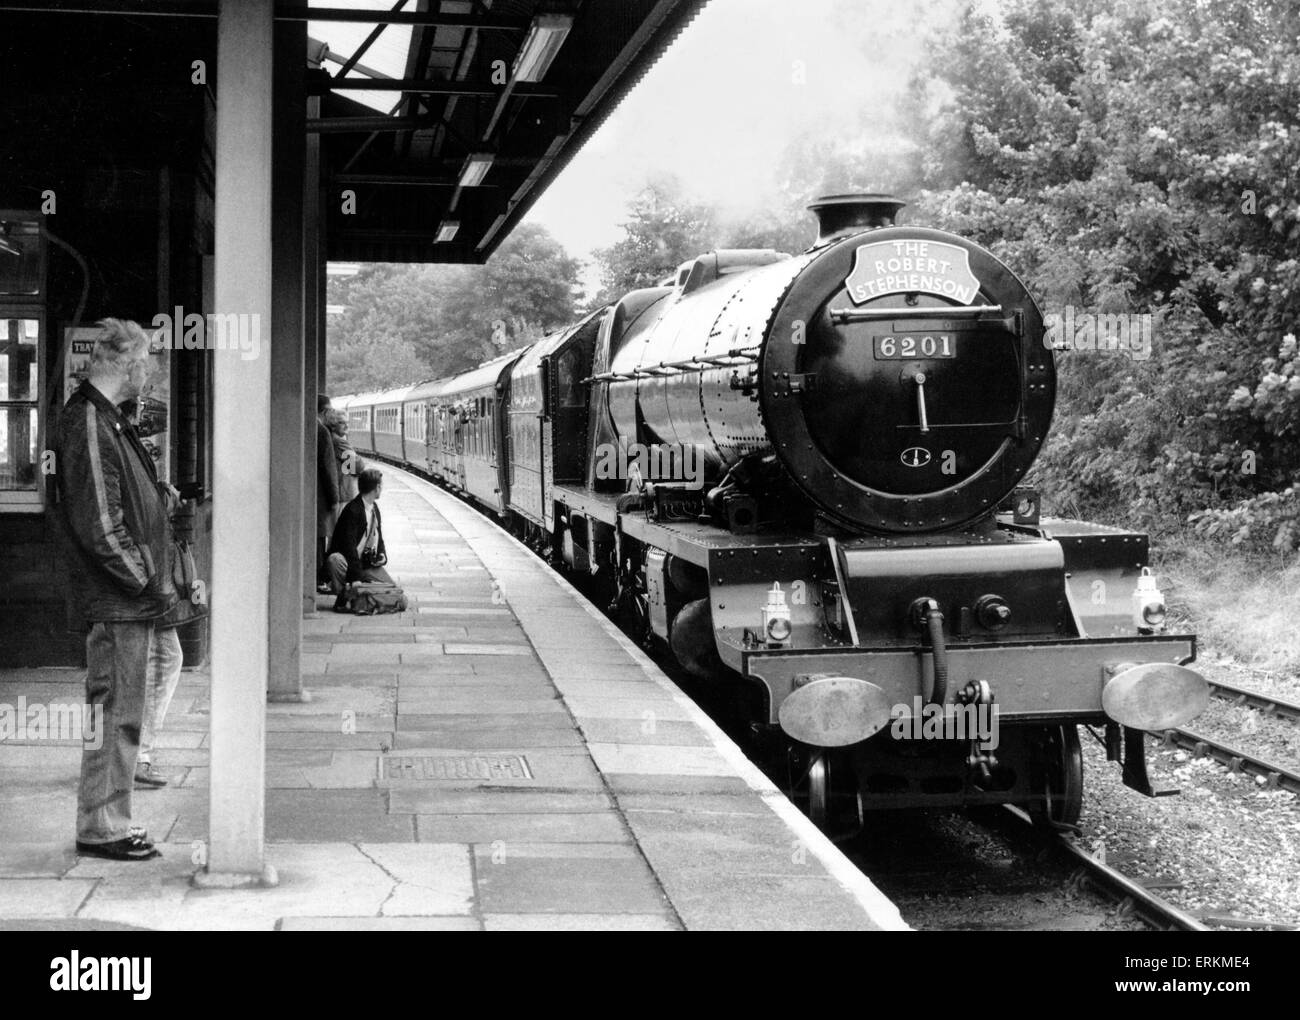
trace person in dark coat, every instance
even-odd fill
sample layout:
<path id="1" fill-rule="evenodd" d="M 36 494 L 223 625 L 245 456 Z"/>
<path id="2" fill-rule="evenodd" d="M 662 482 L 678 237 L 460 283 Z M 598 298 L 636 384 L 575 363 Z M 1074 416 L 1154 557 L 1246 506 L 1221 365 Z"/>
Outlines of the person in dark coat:
<path id="1" fill-rule="evenodd" d="M 110 318 L 100 321 L 87 376 L 65 403 L 59 420 L 56 456 L 60 542 L 75 610 L 91 626 L 86 641 L 86 702 L 100 740 L 84 740 L 78 793 L 76 850 L 79 854 L 124 861 L 144 861 L 160 855 L 144 830 L 131 825 L 131 803 L 146 697 L 146 676 L 157 623 L 179 599 L 170 570 L 171 538 L 167 501 L 158 481 L 154 463 L 119 404 L 137 398 L 146 385 L 150 371 L 148 339 L 137 323 Z"/>
<path id="2" fill-rule="evenodd" d="M 343 508 L 341 504 L 346 504 L 358 495 L 357 477 L 364 465 L 356 453 L 348 438 L 348 423 L 344 413 L 331 407 L 326 414 L 326 424 L 331 433 L 337 455 L 339 475 L 339 503 L 335 507 L 336 518 Z"/>
<path id="3" fill-rule="evenodd" d="M 317 516 L 317 545 L 318 591 L 324 592 L 328 590 L 327 543 L 331 536 L 335 521 L 335 506 L 340 500 L 339 471 L 338 455 L 332 435 L 326 423 L 326 415 L 331 409 L 330 397 L 320 393 L 318 401 L 317 444 L 318 483 Z"/>
<path id="4" fill-rule="evenodd" d="M 332 590 L 338 596 L 334 608 L 343 612 L 345 605 L 342 595 L 345 585 L 354 581 L 395 583 L 384 568 L 387 560 L 383 537 L 381 516 L 377 503 L 382 491 L 382 471 L 371 466 L 362 471 L 358 477 L 359 494 L 343 508 L 331 539 L 327 561 Z"/>

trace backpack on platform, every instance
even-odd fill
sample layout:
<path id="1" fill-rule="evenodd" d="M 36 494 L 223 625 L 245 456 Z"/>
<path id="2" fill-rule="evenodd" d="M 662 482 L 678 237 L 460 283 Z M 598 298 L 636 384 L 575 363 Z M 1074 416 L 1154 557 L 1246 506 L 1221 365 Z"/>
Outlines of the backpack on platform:
<path id="1" fill-rule="evenodd" d="M 358 615 L 374 615 L 404 612 L 408 607 L 407 599 L 402 589 L 395 584 L 387 584 L 379 582 L 355 582 L 347 586 L 344 595 L 353 614 Z"/>

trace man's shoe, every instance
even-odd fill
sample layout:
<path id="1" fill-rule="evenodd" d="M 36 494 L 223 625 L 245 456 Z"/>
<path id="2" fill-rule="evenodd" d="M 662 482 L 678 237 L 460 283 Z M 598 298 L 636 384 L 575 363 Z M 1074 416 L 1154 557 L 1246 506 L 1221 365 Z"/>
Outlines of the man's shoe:
<path id="1" fill-rule="evenodd" d="M 141 762 L 137 764 L 134 776 L 134 784 L 136 788 L 144 788 L 151 789 L 158 788 L 168 785 L 169 780 L 150 762 Z"/>
<path id="2" fill-rule="evenodd" d="M 120 861 L 143 861 L 152 859 L 161 855 L 142 829 L 132 829 L 126 838 L 106 843 L 84 843 L 77 840 L 76 847 L 77 853 L 82 856 L 89 856 Z"/>
<path id="3" fill-rule="evenodd" d="M 332 585 L 325 583 L 319 583 L 316 590 L 318 594 L 328 595 L 333 593 Z"/>
<path id="4" fill-rule="evenodd" d="M 332 608 L 333 611 L 339 613 L 351 613 L 352 611 L 349 603 L 343 596 L 339 596 L 336 600 Z"/>

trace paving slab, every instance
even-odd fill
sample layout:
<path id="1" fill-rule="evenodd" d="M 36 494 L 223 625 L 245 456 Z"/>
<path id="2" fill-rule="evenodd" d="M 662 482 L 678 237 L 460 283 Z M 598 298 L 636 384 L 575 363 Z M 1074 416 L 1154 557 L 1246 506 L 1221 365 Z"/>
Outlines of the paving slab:
<path id="1" fill-rule="evenodd" d="M 411 816 L 388 814 L 383 791 L 375 789 L 360 790 L 268 790 L 266 800 L 266 829 L 268 842 L 306 842 L 314 838 L 327 842 L 414 842 L 414 825 Z"/>
<path id="2" fill-rule="evenodd" d="M 321 931 L 344 932 L 399 931 L 482 931 L 483 927 L 477 919 L 469 917 L 395 917 L 387 916 L 379 918 L 359 917 L 284 917 L 278 925 L 279 931 Z"/>
<path id="3" fill-rule="evenodd" d="M 71 834 L 62 840 L 45 842 L 0 842 L 0 878 L 26 879 L 41 878 L 59 878 L 75 866 L 77 859 L 72 838 Z"/>
<path id="4" fill-rule="evenodd" d="M 636 719 L 589 717 L 578 716 L 578 722 L 587 741 L 592 744 L 612 744 L 627 746 L 634 742 L 641 746 L 654 745 L 711 747 L 709 739 L 693 722 L 664 719 L 653 708 L 645 708 Z"/>
<path id="5" fill-rule="evenodd" d="M 555 716 L 568 717 L 568 712 L 564 703 L 555 698 L 513 699 L 484 696 L 455 698 L 451 697 L 423 699 L 413 703 L 415 707 L 401 715 L 467 715 L 471 716 L 490 715 L 513 716 L 523 713 L 533 717 Z M 484 694 L 492 694 L 490 687 Z"/>
<path id="6" fill-rule="evenodd" d="M 383 916 L 434 915 L 469 915 L 474 907 L 474 881 L 469 848 L 449 841 L 425 841 L 418 844 L 364 843 L 357 848 L 396 882 L 395 889 L 380 907 Z"/>
<path id="7" fill-rule="evenodd" d="M 432 679 L 426 683 L 403 685 L 403 689 L 397 696 L 398 716 L 410 713 L 409 706 L 425 703 L 439 703 L 451 700 L 471 700 L 487 696 L 499 699 L 537 699 L 554 700 L 556 692 L 539 689 L 537 682 L 519 682 L 512 680 L 501 680 L 468 674 L 460 676 L 446 676 Z M 485 690 L 484 684 L 491 684 L 490 689 Z"/>
<path id="8" fill-rule="evenodd" d="M 533 855 L 509 845 L 498 849 L 476 847 L 476 872 L 480 904 L 484 913 L 527 913 L 660 914 L 666 912 L 668 904 L 654 875 L 642 859 L 607 859 L 588 856 Z"/>
<path id="9" fill-rule="evenodd" d="M 0 878 L 0 930 L 5 918 L 48 918 L 73 916 L 93 891 L 97 883 L 91 880 L 62 877 L 58 878 Z"/>
<path id="10" fill-rule="evenodd" d="M 646 743 L 589 743 L 588 747 L 598 767 L 603 772 L 683 776 L 690 775 L 707 775 L 728 776 L 733 774 L 732 766 L 713 746 L 683 746 L 653 745 Z"/>
<path id="11" fill-rule="evenodd" d="M 614 843 L 632 845 L 632 837 L 618 812 L 612 809 L 602 813 L 556 813 L 518 814 L 501 812 L 478 814 L 442 814 L 420 815 L 416 818 L 417 839 L 424 842 L 504 843 L 508 845 L 516 843 Z"/>
<path id="12" fill-rule="evenodd" d="M 664 914 L 572 914 L 551 913 L 547 914 L 489 914 L 482 918 L 486 931 L 522 931 L 543 932 L 566 931 L 681 931 L 681 926 L 671 915 Z"/>
<path id="13" fill-rule="evenodd" d="M 430 789 L 431 784 L 409 785 L 395 786 L 389 790 L 389 810 L 393 815 L 464 814 L 503 813 L 510 814 L 573 813 L 583 814 L 603 811 L 614 807 L 614 801 L 603 791 L 541 790 L 517 787 Z"/>
<path id="14" fill-rule="evenodd" d="M 398 730 L 393 739 L 393 750 L 458 750 L 468 752 L 497 751 L 502 753 L 541 748 L 577 748 L 583 745 L 581 734 L 571 727 L 542 728 L 534 724 L 530 727 L 525 740 L 518 731 L 504 727 L 467 732 L 461 731 L 458 725 L 461 716 L 439 716 L 435 717 L 413 717 L 419 720 L 435 719 L 443 721 L 454 720 L 450 725 L 427 725 L 422 722 L 419 728 Z"/>

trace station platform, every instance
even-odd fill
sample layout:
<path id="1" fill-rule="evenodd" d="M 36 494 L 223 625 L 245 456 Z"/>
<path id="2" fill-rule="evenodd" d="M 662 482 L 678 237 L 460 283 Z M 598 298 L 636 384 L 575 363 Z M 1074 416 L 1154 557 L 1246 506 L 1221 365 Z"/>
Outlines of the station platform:
<path id="1" fill-rule="evenodd" d="M 205 859 L 208 804 L 207 671 L 185 671 L 154 758 L 171 785 L 133 793 L 134 823 L 146 825 L 164 856 L 141 864 L 76 857 L 73 844 L 79 744 L 36 737 L 0 740 L 0 929 L 466 930 L 907 929 L 896 909 L 627 637 L 522 545 L 450 493 L 387 465 L 381 507 L 390 568 L 412 601 L 407 613 L 365 618 L 333 614 L 322 597 L 319 617 L 304 621 L 303 678 L 310 702 L 268 705 L 266 854 L 280 884 L 265 889 L 197 889 L 190 880 Z M 65 669 L 0 669 L 0 704 L 81 702 L 83 673 Z"/>

